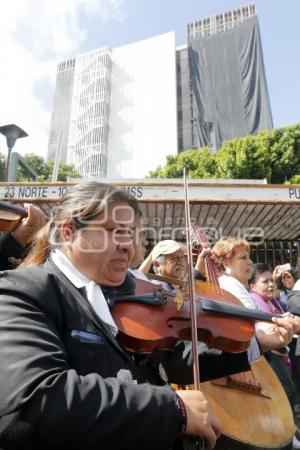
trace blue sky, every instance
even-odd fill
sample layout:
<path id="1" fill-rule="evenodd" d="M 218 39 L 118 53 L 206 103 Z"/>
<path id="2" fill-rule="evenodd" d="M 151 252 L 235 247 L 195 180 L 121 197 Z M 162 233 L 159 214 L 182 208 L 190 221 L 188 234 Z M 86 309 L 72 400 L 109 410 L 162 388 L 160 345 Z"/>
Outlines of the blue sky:
<path id="1" fill-rule="evenodd" d="M 116 47 L 170 31 L 175 31 L 177 45 L 186 44 L 186 23 L 249 3 L 238 0 L 33 0 L 2 0 L 0 22 L 0 125 L 15 123 L 24 128 L 30 136 L 18 141 L 15 149 L 21 153 L 34 152 L 46 157 L 57 61 L 75 56 L 80 53 L 103 46 Z M 275 127 L 293 124 L 300 120 L 300 0 L 257 0 L 256 4 L 260 26 L 266 73 L 274 122 Z M 6 146 L 4 138 L 0 136 L 0 150 L 6 154 Z"/>

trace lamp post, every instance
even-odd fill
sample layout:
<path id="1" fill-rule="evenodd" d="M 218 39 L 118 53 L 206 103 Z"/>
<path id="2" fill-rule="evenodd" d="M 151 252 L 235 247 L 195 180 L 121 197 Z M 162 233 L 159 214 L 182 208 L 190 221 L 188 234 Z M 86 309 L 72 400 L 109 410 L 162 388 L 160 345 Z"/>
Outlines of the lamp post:
<path id="1" fill-rule="evenodd" d="M 3 172 L 3 177 L 4 181 L 8 181 L 8 176 L 9 166 L 11 151 L 14 146 L 17 139 L 20 138 L 28 136 L 28 134 L 22 129 L 16 125 L 14 124 L 9 124 L 11 125 L 7 125 L 0 127 L 0 133 L 4 135 L 6 137 L 8 152 L 6 161 L 5 166 Z"/>

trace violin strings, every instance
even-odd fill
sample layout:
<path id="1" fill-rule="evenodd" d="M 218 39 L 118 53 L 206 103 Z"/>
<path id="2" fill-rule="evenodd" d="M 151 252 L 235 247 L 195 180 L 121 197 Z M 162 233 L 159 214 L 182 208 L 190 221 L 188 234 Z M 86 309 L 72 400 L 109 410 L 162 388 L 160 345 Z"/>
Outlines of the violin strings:
<path id="1" fill-rule="evenodd" d="M 218 277 L 218 273 L 216 265 L 211 259 L 210 256 L 205 256 L 205 260 L 208 278 L 209 282 L 213 284 L 215 288 L 217 293 L 222 293 L 221 289 L 219 285 Z M 198 242 L 201 246 L 205 245 L 207 247 L 209 244 L 205 232 L 201 228 L 197 226 L 193 226 L 194 236 Z"/>

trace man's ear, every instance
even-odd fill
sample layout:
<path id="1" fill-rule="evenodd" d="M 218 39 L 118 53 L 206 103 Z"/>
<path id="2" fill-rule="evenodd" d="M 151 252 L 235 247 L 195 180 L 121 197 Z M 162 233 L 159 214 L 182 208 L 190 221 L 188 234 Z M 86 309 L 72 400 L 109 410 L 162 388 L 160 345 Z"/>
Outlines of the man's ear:
<path id="1" fill-rule="evenodd" d="M 76 229 L 73 222 L 71 222 L 68 220 L 64 220 L 62 223 L 61 227 L 61 231 L 62 237 L 65 242 L 73 242 L 74 239 L 76 234 Z"/>

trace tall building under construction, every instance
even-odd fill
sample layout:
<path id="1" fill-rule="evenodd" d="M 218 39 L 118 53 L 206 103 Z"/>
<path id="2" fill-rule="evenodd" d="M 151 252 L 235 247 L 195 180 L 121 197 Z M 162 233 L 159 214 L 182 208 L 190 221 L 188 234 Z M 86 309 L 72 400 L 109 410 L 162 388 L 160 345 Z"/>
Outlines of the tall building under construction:
<path id="1" fill-rule="evenodd" d="M 165 164 L 166 156 L 188 149 L 197 149 L 207 145 L 217 151 L 225 140 L 272 129 L 272 118 L 264 67 L 258 20 L 254 3 L 234 10 L 196 21 L 187 25 L 187 43 L 176 49 L 174 31 L 113 49 L 104 47 L 79 55 L 73 59 L 58 64 L 48 151 L 48 159 L 74 164 L 78 172 L 85 178 L 142 178 L 159 165 Z"/>

